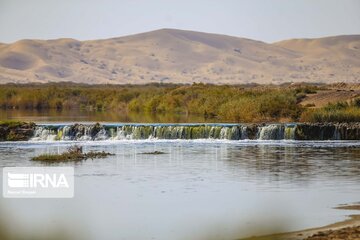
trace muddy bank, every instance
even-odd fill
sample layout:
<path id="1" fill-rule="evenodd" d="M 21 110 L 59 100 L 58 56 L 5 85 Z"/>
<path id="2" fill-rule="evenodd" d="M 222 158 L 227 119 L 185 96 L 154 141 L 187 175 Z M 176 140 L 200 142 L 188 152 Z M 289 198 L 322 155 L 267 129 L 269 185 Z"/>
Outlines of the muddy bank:
<path id="1" fill-rule="evenodd" d="M 360 226 L 356 226 L 352 227 L 346 227 L 341 229 L 335 230 L 321 231 L 311 236 L 306 238 L 305 240 L 338 240 L 342 239 L 351 240 L 359 240 L 360 238 Z"/>

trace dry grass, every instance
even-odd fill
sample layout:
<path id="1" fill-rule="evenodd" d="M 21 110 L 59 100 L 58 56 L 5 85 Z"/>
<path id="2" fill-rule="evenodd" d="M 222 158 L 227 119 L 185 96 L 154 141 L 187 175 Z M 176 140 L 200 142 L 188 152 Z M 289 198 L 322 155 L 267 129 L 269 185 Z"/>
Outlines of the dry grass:
<path id="1" fill-rule="evenodd" d="M 35 109 L 39 110 L 48 109 L 84 109 L 100 111 L 124 112 L 138 112 L 156 114 L 161 113 L 172 114 L 176 113 L 201 115 L 207 118 L 215 118 L 220 121 L 238 121 L 247 122 L 276 121 L 281 118 L 297 119 L 300 115 L 302 107 L 298 103 L 308 91 L 314 87 L 300 87 L 296 88 L 272 86 L 257 86 L 250 88 L 243 86 L 209 85 L 204 84 L 182 85 L 158 85 L 126 86 L 100 86 L 94 87 L 83 85 L 67 85 L 61 86 L 48 84 L 36 86 L 27 85 L 23 86 L 12 86 L 8 85 L 0 87 L 0 108 Z"/>
<path id="2" fill-rule="evenodd" d="M 350 102 L 351 103 L 345 102 L 338 102 L 333 104 L 329 104 L 319 109 L 309 109 L 303 112 L 301 116 L 300 120 L 306 122 L 360 122 L 360 98 L 357 98 Z"/>

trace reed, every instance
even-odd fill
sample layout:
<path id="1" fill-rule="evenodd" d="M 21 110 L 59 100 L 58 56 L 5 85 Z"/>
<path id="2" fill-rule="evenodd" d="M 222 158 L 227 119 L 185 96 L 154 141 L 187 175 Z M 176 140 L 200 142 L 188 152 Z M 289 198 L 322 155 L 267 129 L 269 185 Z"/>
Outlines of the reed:
<path id="1" fill-rule="evenodd" d="M 296 88 L 273 86 L 257 86 L 253 87 L 218 85 L 195 84 L 191 85 L 161 85 L 157 84 L 132 86 L 131 85 L 117 86 L 99 85 L 95 86 L 83 85 L 58 85 L 46 84 L 44 85 L 3 85 L 0 89 L 0 108 L 7 109 L 35 109 L 40 110 L 49 109 L 66 110 L 73 109 L 82 109 L 94 111 L 132 112 L 177 114 L 177 113 L 198 115 L 208 118 L 216 118 L 220 121 L 244 121 L 248 122 L 271 121 L 276 121 L 281 118 L 288 118 L 297 121 L 303 109 L 298 103 L 308 92 L 312 92 L 314 87 L 302 87 Z"/>
<path id="2" fill-rule="evenodd" d="M 322 108 L 318 109 L 308 109 L 302 113 L 300 121 L 309 122 L 360 122 L 360 97 L 350 102 L 340 102 L 332 104 L 328 104 L 328 105 Z"/>

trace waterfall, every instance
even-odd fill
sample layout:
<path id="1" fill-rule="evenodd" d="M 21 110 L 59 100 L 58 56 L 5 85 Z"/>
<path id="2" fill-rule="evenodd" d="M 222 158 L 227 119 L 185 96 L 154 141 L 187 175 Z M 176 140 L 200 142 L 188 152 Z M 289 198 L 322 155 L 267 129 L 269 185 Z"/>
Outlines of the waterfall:
<path id="1" fill-rule="evenodd" d="M 70 135 L 71 126 L 65 126 L 62 128 L 62 132 L 59 139 L 62 140 L 71 140 Z"/>
<path id="2" fill-rule="evenodd" d="M 239 138 L 243 140 L 245 139 L 249 139 L 249 137 L 247 131 L 247 129 L 248 131 L 247 126 L 241 126 L 240 129 L 240 134 L 241 138 Z"/>
<path id="3" fill-rule="evenodd" d="M 45 125 L 36 127 L 32 140 L 76 140 L 80 141 L 101 140 L 118 140 L 153 139 L 221 139 L 236 140 L 248 138 L 247 133 L 247 128 L 239 125 L 196 124 L 182 125 L 163 125 L 159 124 L 153 125 L 147 125 L 127 124 L 116 126 L 107 125 L 101 126 L 100 124 L 90 125 L 75 124 L 73 125 L 55 126 Z"/>
<path id="4" fill-rule="evenodd" d="M 51 141 L 58 140 L 57 137 L 57 132 L 51 129 L 47 128 L 40 127 L 36 127 L 34 133 L 33 140 L 46 141 Z"/>
<path id="5" fill-rule="evenodd" d="M 236 126 L 232 126 L 234 127 L 222 127 L 220 133 L 220 139 L 237 140 L 241 139 L 240 135 L 241 133 L 238 127 Z"/>
<path id="6" fill-rule="evenodd" d="M 341 134 L 339 129 L 336 125 L 333 136 L 333 140 L 341 140 Z"/>
<path id="7" fill-rule="evenodd" d="M 285 125 L 284 135 L 284 139 L 291 140 L 295 140 L 295 135 L 296 125 L 292 124 L 293 125 L 286 124 L 288 125 Z"/>
<path id="8" fill-rule="evenodd" d="M 38 125 L 34 128 L 33 141 L 69 141 L 67 140 L 78 141 L 109 140 L 126 140 L 149 139 L 216 139 L 239 140 L 249 139 L 270 140 L 341 140 L 349 139 L 350 140 L 360 140 L 360 125 L 332 124 L 302 124 L 281 124 L 257 125 L 253 124 L 249 125 L 241 124 L 112 124 L 105 125 L 95 124 L 51 125 Z"/>
<path id="9" fill-rule="evenodd" d="M 118 127 L 116 130 L 117 133 L 115 138 L 113 139 L 117 140 L 130 139 L 132 138 L 129 137 L 127 138 L 126 130 L 125 132 L 122 128 L 123 127 Z"/>
<path id="10" fill-rule="evenodd" d="M 92 139 L 90 131 L 91 131 L 91 126 L 82 126 L 78 129 L 81 131 L 77 132 L 76 133 L 76 140 L 85 141 L 93 140 Z"/>
<path id="11" fill-rule="evenodd" d="M 277 140 L 284 139 L 284 126 L 279 124 L 272 124 L 266 126 L 260 127 L 259 136 L 258 138 L 261 140 Z"/>
<path id="12" fill-rule="evenodd" d="M 102 129 L 95 135 L 94 140 L 105 140 L 109 138 L 108 132 L 104 129 Z"/>

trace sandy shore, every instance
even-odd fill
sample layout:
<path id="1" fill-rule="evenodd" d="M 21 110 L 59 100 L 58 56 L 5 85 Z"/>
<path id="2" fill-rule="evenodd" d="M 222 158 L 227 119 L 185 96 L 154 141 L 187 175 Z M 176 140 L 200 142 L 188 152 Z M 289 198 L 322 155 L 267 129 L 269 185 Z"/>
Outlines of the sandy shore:
<path id="1" fill-rule="evenodd" d="M 350 218 L 344 221 L 328 225 L 323 227 L 317 228 L 308 229 L 299 231 L 284 233 L 275 234 L 263 236 L 246 238 L 241 240 L 360 240 L 360 215 L 349 215 Z M 360 210 L 360 205 L 346 205 L 342 206 L 336 208 L 338 209 L 349 210 Z"/>

